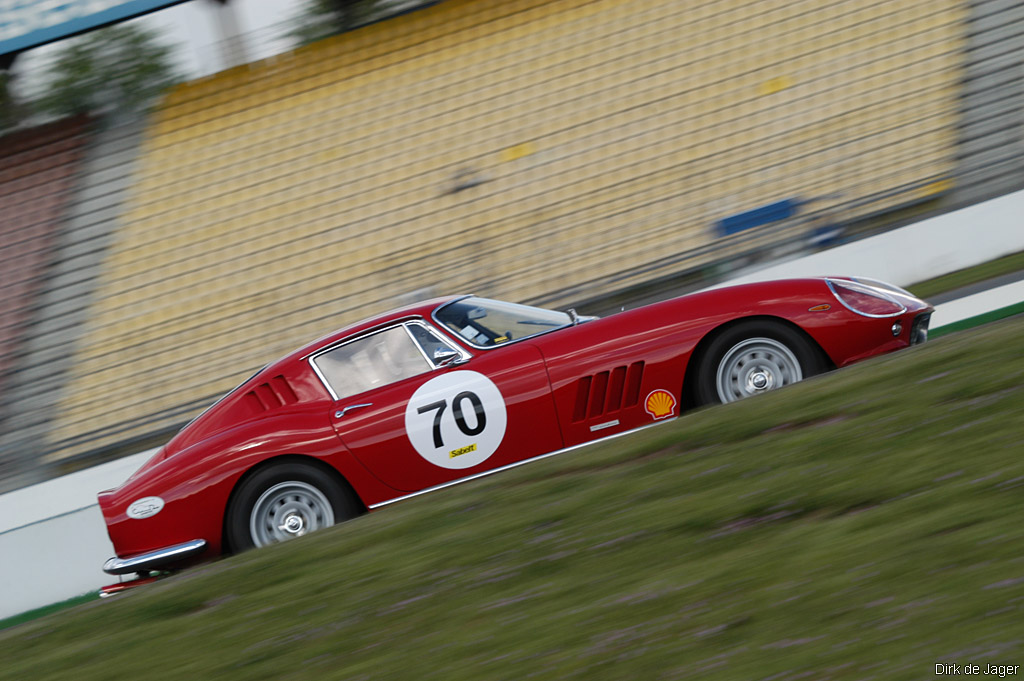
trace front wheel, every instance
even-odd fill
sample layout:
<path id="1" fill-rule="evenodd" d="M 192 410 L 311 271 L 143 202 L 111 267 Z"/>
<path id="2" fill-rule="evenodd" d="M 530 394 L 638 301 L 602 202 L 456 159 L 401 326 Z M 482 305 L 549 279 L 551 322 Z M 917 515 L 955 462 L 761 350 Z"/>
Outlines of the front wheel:
<path id="1" fill-rule="evenodd" d="M 781 323 L 768 320 L 754 320 L 738 324 L 714 338 L 703 355 L 697 377 L 696 395 L 699 404 L 727 403 L 780 388 L 822 372 L 824 364 L 816 347 L 799 332 Z"/>
<path id="2" fill-rule="evenodd" d="M 327 472 L 307 464 L 291 462 L 273 465 L 258 471 L 241 484 L 229 505 L 225 529 L 229 546 L 236 552 L 290 540 L 354 517 L 359 514 L 359 506 L 352 494 Z"/>

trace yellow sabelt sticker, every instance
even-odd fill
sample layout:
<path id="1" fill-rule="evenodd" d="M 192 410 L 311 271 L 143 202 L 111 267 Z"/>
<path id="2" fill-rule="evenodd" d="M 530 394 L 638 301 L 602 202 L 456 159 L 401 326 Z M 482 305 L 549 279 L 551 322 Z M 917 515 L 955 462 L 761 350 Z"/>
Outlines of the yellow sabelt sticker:
<path id="1" fill-rule="evenodd" d="M 453 458 L 469 453 L 476 451 L 477 447 L 475 443 L 450 451 L 449 454 L 449 458 Z"/>
<path id="2" fill-rule="evenodd" d="M 676 399 L 671 393 L 663 389 L 658 389 L 651 392 L 645 400 L 645 411 L 652 416 L 654 420 L 659 420 L 674 415 L 676 404 Z"/>

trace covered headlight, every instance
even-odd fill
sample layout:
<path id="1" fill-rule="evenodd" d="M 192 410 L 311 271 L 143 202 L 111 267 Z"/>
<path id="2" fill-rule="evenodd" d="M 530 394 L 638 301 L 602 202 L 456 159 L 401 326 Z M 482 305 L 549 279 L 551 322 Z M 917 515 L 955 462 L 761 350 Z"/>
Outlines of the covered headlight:
<path id="1" fill-rule="evenodd" d="M 907 307 L 884 289 L 857 281 L 838 279 L 825 279 L 833 294 L 840 303 L 850 310 L 862 316 L 878 318 L 896 316 L 902 314 L 907 311 Z"/>
<path id="2" fill-rule="evenodd" d="M 868 277 L 855 276 L 850 278 L 851 280 L 874 288 L 899 294 L 907 297 L 916 298 L 913 293 L 893 284 Z"/>

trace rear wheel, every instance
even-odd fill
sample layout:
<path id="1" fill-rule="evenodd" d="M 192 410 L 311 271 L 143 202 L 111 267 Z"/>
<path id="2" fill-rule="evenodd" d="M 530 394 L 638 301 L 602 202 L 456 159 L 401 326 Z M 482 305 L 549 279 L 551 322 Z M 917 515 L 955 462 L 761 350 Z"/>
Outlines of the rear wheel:
<path id="1" fill-rule="evenodd" d="M 696 395 L 699 405 L 731 402 L 785 386 L 822 372 L 825 368 L 817 348 L 799 332 L 781 323 L 768 320 L 751 320 L 731 327 L 713 339 L 703 355 L 697 377 Z"/>
<path id="2" fill-rule="evenodd" d="M 242 483 L 230 503 L 225 527 L 229 545 L 235 552 L 290 540 L 357 516 L 360 508 L 350 491 L 346 489 L 331 475 L 315 466 L 296 462 L 274 464 L 258 471 Z"/>

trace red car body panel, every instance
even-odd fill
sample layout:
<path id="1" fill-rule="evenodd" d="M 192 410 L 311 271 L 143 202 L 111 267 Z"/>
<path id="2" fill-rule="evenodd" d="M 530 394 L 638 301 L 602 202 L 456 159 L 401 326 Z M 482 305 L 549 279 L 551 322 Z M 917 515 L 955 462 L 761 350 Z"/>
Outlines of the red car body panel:
<path id="1" fill-rule="evenodd" d="M 508 423 L 503 440 L 495 453 L 480 465 L 463 469 L 451 469 L 435 466 L 418 455 L 407 437 L 404 419 L 405 408 L 413 393 L 428 377 L 419 375 L 375 391 L 373 406 L 347 414 L 341 419 L 334 419 L 340 437 L 354 455 L 381 481 L 395 490 L 410 492 L 438 485 L 492 468 L 500 467 L 562 447 L 562 438 L 541 353 L 527 342 L 504 347 L 501 354 L 482 352 L 470 362 L 473 370 L 488 376 L 497 386 L 505 399 Z M 363 400 L 358 396 L 334 404 L 340 408 Z"/>
<path id="2" fill-rule="evenodd" d="M 207 542 L 204 558 L 224 552 L 224 518 L 234 489 L 246 474 L 272 459 L 300 456 L 336 470 L 367 508 L 416 492 L 678 415 L 685 395 L 688 365 L 700 343 L 725 324 L 749 318 L 773 318 L 804 330 L 836 367 L 909 346 L 913 320 L 931 309 L 916 298 L 888 292 L 907 308 L 903 315 L 878 318 L 862 316 L 841 305 L 823 279 L 798 279 L 722 288 L 675 299 L 483 349 L 472 346 L 431 317 L 434 310 L 458 298 L 437 299 L 375 317 L 330 334 L 265 367 L 188 425 L 123 485 L 98 496 L 116 554 L 123 559 L 201 538 Z M 503 437 L 493 454 L 477 465 L 456 469 L 434 465 L 416 453 L 407 430 L 407 406 L 418 389 L 436 376 L 459 371 L 485 375 L 499 390 L 508 417 Z M 465 365 L 441 367 L 346 399 L 335 400 L 310 365 L 310 356 L 322 349 L 409 318 L 422 320 L 473 356 Z M 134 501 L 157 496 L 164 504 L 158 512 L 140 519 L 127 514 Z M 645 398 L 663 390 L 662 403 L 670 411 L 651 412 Z M 903 330 L 894 337 L 893 324 L 900 321 Z M 425 420 L 435 413 L 418 411 Z"/>

